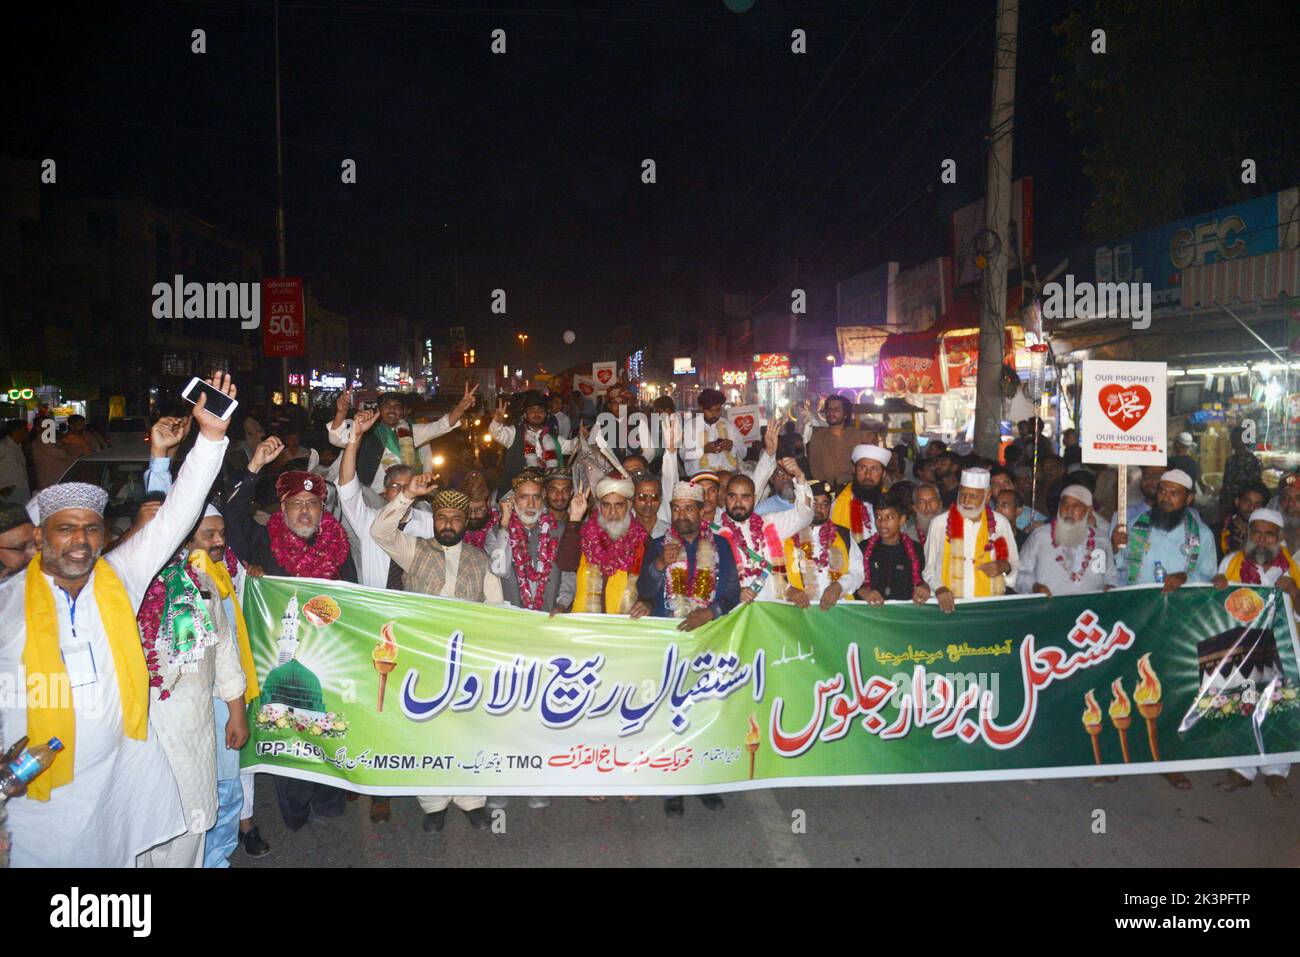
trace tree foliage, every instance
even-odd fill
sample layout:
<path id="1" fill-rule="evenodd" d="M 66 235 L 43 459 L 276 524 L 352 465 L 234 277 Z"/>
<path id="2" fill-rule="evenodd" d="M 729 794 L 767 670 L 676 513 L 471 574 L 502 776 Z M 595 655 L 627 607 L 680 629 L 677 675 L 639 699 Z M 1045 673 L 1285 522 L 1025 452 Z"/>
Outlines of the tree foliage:
<path id="1" fill-rule="evenodd" d="M 1073 13 L 1053 29 L 1064 41 L 1061 72 L 1052 79 L 1058 97 L 1065 105 L 1071 128 L 1084 145 L 1085 172 L 1096 190 L 1084 221 L 1094 239 L 1112 238 L 1185 215 L 1283 189 L 1300 182 L 1300 153 L 1288 141 L 1300 124 L 1300 98 L 1297 94 L 1295 39 L 1300 3 L 1242 3 L 1223 0 L 1094 0 L 1091 11 Z M 1242 182 L 1242 161 L 1255 159 L 1258 178 L 1253 186 Z M 1105 30 L 1106 53 L 1092 53 L 1096 29 Z"/>

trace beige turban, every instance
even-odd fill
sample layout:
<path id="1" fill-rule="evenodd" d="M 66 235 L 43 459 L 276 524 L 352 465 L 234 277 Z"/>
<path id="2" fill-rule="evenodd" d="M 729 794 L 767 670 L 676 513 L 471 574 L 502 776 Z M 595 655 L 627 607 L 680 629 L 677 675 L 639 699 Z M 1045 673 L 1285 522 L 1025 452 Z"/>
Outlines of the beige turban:
<path id="1" fill-rule="evenodd" d="M 634 483 L 629 479 L 616 479 L 606 476 L 596 483 L 595 490 L 596 498 L 601 499 L 610 494 L 616 494 L 628 499 L 634 498 Z"/>

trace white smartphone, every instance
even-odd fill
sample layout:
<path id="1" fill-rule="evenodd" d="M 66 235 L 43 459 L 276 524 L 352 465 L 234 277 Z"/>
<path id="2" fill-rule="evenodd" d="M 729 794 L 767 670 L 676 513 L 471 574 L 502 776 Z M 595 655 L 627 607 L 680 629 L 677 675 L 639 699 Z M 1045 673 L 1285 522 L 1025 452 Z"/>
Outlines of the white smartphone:
<path id="1" fill-rule="evenodd" d="M 193 404 L 197 404 L 200 395 L 207 396 L 205 410 L 209 413 L 224 421 L 229 419 L 238 405 L 238 401 L 229 397 L 212 386 L 202 379 L 196 376 L 185 386 L 181 393 L 182 398 Z"/>

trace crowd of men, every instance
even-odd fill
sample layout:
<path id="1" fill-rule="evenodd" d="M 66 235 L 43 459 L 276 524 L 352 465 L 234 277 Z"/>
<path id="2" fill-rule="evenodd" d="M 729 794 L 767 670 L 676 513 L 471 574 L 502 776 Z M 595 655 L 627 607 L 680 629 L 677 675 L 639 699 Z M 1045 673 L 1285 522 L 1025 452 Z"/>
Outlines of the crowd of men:
<path id="1" fill-rule="evenodd" d="M 104 520 L 105 490 L 80 483 L 53 483 L 21 506 L 0 505 L 0 677 L 43 694 L 0 711 L 8 737 L 60 738 L 66 751 L 10 811 L 14 865 L 225 866 L 236 847 L 255 857 L 271 851 L 252 818 L 254 777 L 239 770 L 238 750 L 250 737 L 245 707 L 259 692 L 240 600 L 247 578 L 264 574 L 356 582 L 381 588 L 538 611 L 661 617 L 690 632 L 752 601 L 786 602 L 816 615 L 842 602 L 934 604 L 936 614 L 953 614 L 961 601 L 1020 592 L 1056 596 L 1158 582 L 1165 593 L 1190 583 L 1273 585 L 1295 598 L 1300 575 L 1291 556 L 1300 527 L 1300 476 L 1284 475 L 1275 495 L 1261 483 L 1259 464 L 1236 430 L 1213 529 L 1194 507 L 1199 478 L 1177 462 L 1141 469 L 1123 522 L 1115 512 L 1115 471 L 1085 467 L 1069 432 L 1058 451 L 1035 419 L 996 463 L 900 432 L 891 448 L 882 422 L 856 422 L 848 399 L 830 395 L 809 427 L 773 423 L 748 445 L 725 415 L 722 393 L 703 391 L 693 429 L 672 418 L 656 437 L 642 431 L 611 444 L 563 397 L 529 393 L 497 405 L 489 431 L 500 453 L 495 471 L 469 467 L 454 486 L 436 481 L 423 447 L 470 420 L 480 399 L 469 386 L 455 407 L 434 423 L 410 422 L 400 395 L 355 411 L 346 392 L 327 431 L 333 450 L 314 459 L 282 438 L 245 430 L 242 451 L 229 447 L 229 423 L 196 406 L 190 417 L 162 417 L 150 429 L 149 494 L 130 528 L 114 540 Z M 273 776 L 279 810 L 289 830 L 344 813 L 351 794 L 337 787 Z M 481 830 L 504 798 L 420 796 L 425 831 L 442 832 L 453 802 Z M 630 388 L 619 382 L 605 397 L 606 412 L 635 406 Z M 1286 765 L 1261 769 L 1273 795 L 1287 796 Z M 392 801 L 376 797 L 368 805 L 372 822 L 389 821 Z M 1254 768 L 1231 772 L 1221 785 L 1230 790 L 1251 784 Z M 234 397 L 228 376 L 217 375 L 210 384 Z M 663 804 L 670 817 L 685 813 L 682 798 Z M 706 808 L 722 808 L 721 796 L 702 795 Z M 1170 774 L 1172 786 L 1191 787 L 1185 775 Z"/>

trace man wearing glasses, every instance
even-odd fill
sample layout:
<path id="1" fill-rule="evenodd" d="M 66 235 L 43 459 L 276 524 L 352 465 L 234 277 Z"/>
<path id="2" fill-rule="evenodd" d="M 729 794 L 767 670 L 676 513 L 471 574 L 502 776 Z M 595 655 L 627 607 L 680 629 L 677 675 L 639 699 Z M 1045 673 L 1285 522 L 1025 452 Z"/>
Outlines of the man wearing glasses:
<path id="1" fill-rule="evenodd" d="M 35 528 L 26 510 L 22 506 L 11 504 L 0 504 L 0 582 L 5 580 L 21 572 L 36 554 Z"/>

